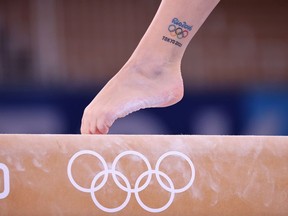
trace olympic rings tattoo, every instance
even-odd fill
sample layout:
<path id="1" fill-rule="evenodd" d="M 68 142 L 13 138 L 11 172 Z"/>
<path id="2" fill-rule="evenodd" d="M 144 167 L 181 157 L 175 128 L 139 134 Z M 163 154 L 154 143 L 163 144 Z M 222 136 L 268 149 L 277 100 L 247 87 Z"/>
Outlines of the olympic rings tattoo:
<path id="1" fill-rule="evenodd" d="M 186 155 L 180 152 L 176 151 L 170 151 L 163 154 L 158 160 L 155 165 L 155 169 L 152 169 L 151 165 L 147 158 L 142 154 L 136 151 L 125 151 L 119 154 L 113 161 L 111 169 L 109 169 L 107 164 L 103 157 L 98 153 L 94 151 L 88 150 L 81 150 L 73 155 L 70 159 L 68 164 L 67 171 L 68 177 L 72 185 L 77 189 L 82 192 L 86 193 L 90 193 L 92 199 L 95 205 L 101 210 L 105 212 L 112 213 L 120 211 L 126 207 L 130 200 L 132 192 L 134 193 L 137 201 L 140 206 L 145 210 L 152 213 L 156 213 L 161 212 L 169 208 L 173 201 L 175 196 L 175 194 L 184 192 L 190 188 L 194 182 L 195 178 L 195 168 L 193 163 L 190 158 Z M 95 157 L 100 161 L 103 166 L 103 171 L 98 172 L 92 180 L 90 188 L 86 188 L 79 185 L 74 179 L 72 175 L 72 166 L 75 160 L 82 155 L 90 155 Z M 186 160 L 190 167 L 191 171 L 191 177 L 188 182 L 184 187 L 180 188 L 175 188 L 174 184 L 169 176 L 160 170 L 160 166 L 163 160 L 170 156 L 177 156 L 182 158 Z M 95 194 L 98 191 L 105 185 L 108 179 L 108 174 L 111 174 L 114 182 L 119 188 L 127 193 L 126 199 L 120 206 L 113 208 L 108 208 L 99 203 Z M 171 193 L 170 197 L 168 201 L 164 206 L 157 208 L 152 208 L 146 205 L 140 198 L 139 193 L 140 192 L 146 189 L 151 182 L 152 175 L 156 176 L 157 181 L 163 189 L 170 193 Z M 136 180 L 134 188 L 132 188 L 130 183 L 126 176 L 116 169 L 116 166 L 119 160 L 127 155 L 131 155 L 139 157 L 143 160 L 147 167 L 147 171 L 143 172 Z M 146 177 L 147 175 L 147 179 L 143 185 L 139 186 L 142 179 Z M 165 179 L 170 186 L 165 185 L 162 180 L 161 177 Z M 118 178 L 122 179 L 125 185 L 122 184 L 118 179 Z M 98 184 L 97 183 L 102 176 L 103 180 Z"/>
<path id="2" fill-rule="evenodd" d="M 172 24 L 170 25 L 169 25 L 168 29 L 171 35 L 171 36 L 175 37 L 176 35 L 178 39 L 186 38 L 188 35 L 189 34 L 187 30 L 183 30 L 182 28 L 178 27 L 175 26 L 177 25 Z"/>

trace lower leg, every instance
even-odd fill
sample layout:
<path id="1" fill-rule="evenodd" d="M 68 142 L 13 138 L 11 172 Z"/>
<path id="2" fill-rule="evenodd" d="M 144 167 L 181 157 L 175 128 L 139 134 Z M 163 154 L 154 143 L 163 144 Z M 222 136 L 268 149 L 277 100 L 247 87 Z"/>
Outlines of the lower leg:
<path id="1" fill-rule="evenodd" d="M 182 58 L 187 46 L 195 34 L 213 9 L 220 0 L 163 0 L 151 24 L 139 44 L 130 58 L 120 71 L 113 77 L 85 109 L 82 120 L 81 133 L 85 134 L 104 133 L 108 133 L 109 129 L 115 120 L 138 110 L 150 107 L 165 107 L 177 103 L 183 96 L 183 85 L 180 68 Z"/>

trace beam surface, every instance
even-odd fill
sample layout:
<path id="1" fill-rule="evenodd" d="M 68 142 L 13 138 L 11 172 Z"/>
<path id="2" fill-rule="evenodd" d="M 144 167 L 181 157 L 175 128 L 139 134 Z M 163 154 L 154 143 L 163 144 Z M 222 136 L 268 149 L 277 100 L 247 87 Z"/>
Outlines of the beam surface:
<path id="1" fill-rule="evenodd" d="M 0 215 L 131 215 L 177 215 L 181 216 L 200 215 L 218 216 L 267 215 L 288 215 L 288 137 L 235 136 L 131 135 L 104 135 L 100 136 L 64 135 L 0 135 Z"/>

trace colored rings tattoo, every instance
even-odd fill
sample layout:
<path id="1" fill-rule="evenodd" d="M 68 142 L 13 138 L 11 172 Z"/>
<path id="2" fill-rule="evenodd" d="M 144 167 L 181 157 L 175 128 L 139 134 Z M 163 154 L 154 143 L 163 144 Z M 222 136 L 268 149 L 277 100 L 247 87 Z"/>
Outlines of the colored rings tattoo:
<path id="1" fill-rule="evenodd" d="M 189 34 L 187 30 L 183 30 L 182 28 L 178 27 L 175 26 L 177 25 L 172 24 L 170 26 L 169 24 L 168 30 L 170 33 L 172 37 L 178 36 L 176 37 L 179 39 L 186 38 L 188 35 Z"/>

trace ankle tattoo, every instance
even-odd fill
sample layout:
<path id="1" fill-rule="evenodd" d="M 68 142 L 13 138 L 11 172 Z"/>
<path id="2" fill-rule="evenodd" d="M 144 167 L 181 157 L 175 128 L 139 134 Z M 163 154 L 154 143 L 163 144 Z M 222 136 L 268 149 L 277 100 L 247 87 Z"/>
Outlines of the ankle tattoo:
<path id="1" fill-rule="evenodd" d="M 168 27 L 168 30 L 170 34 L 173 38 L 170 38 L 166 36 L 163 36 L 162 39 L 164 41 L 175 45 L 179 47 L 183 46 L 181 45 L 183 44 L 178 41 L 174 39 L 178 39 L 180 40 L 187 37 L 188 36 L 190 31 L 192 30 L 193 26 L 189 25 L 185 22 L 181 22 L 177 19 L 179 18 L 173 18 L 172 22 L 171 23 Z"/>

